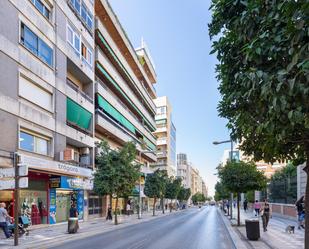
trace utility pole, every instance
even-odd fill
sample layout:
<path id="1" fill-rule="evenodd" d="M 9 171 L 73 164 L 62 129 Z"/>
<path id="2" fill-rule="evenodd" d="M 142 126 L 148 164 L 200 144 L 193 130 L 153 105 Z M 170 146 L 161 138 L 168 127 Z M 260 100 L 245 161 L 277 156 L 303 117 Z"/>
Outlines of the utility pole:
<path id="1" fill-rule="evenodd" d="M 231 201 L 230 210 L 230 218 L 233 219 L 233 194 L 231 191 L 230 197 Z M 231 163 L 233 159 L 233 142 L 232 138 L 230 139 L 231 143 L 231 147 L 230 158 Z"/>
<path id="2" fill-rule="evenodd" d="M 139 203 L 138 215 L 138 219 L 141 219 L 141 207 L 142 209 L 141 205 L 142 207 L 141 192 L 141 173 L 140 171 L 139 180 L 139 201 L 138 199 Z M 138 152 L 140 153 L 140 162 L 142 162 L 142 151 Z"/>

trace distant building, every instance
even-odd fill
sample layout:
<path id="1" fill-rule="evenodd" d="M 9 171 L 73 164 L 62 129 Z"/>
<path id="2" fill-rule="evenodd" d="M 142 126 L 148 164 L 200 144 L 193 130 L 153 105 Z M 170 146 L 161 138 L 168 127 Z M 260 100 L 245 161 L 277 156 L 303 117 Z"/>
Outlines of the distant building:
<path id="1" fill-rule="evenodd" d="M 202 179 L 202 194 L 206 197 L 208 197 L 208 189 L 204 181 Z"/>
<path id="2" fill-rule="evenodd" d="M 185 188 L 191 188 L 191 166 L 187 159 L 187 155 L 183 153 L 179 153 L 178 155 L 177 153 L 177 177 L 179 177 L 182 179 L 182 183 Z"/>
<path id="3" fill-rule="evenodd" d="M 176 171 L 176 130 L 175 126 L 172 121 L 172 108 L 166 96 L 156 98 L 154 101 L 156 106 L 157 111 L 155 119 L 157 128 L 154 133 L 157 138 L 157 162 L 151 165 L 155 169 L 166 170 L 169 176 L 176 176 L 177 172 Z"/>

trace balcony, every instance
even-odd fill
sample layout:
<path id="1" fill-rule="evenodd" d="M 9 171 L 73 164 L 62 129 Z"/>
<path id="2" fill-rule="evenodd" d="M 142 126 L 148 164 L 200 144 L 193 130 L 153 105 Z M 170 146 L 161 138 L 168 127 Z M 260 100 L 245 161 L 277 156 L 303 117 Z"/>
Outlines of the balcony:
<path id="1" fill-rule="evenodd" d="M 166 158 L 168 156 L 168 152 L 166 151 L 157 151 L 156 156 L 157 154 L 157 158 Z"/>
<path id="2" fill-rule="evenodd" d="M 168 144 L 167 143 L 167 138 L 165 137 L 160 137 L 162 138 L 158 138 L 157 141 L 157 146 L 164 145 Z"/>
<path id="3" fill-rule="evenodd" d="M 67 78 L 67 86 L 69 86 L 73 91 L 74 89 L 75 95 L 76 93 L 76 98 L 82 97 L 83 98 L 88 101 L 93 105 L 94 101 L 93 103 L 93 98 L 84 92 L 80 90 L 80 88 L 75 85 L 77 84 L 74 84 L 71 80 Z"/>

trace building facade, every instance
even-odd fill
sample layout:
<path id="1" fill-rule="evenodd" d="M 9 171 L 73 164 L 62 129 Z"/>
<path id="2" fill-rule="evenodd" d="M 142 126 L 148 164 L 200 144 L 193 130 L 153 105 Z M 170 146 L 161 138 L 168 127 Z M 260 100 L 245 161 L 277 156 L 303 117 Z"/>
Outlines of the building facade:
<path id="1" fill-rule="evenodd" d="M 182 180 L 182 185 L 186 188 L 191 188 L 191 165 L 188 161 L 187 159 L 187 155 L 184 153 L 180 153 L 178 154 L 177 155 L 177 177 L 180 177 Z"/>
<path id="2" fill-rule="evenodd" d="M 107 0 L 95 0 L 95 28 L 94 32 L 95 46 L 94 64 L 95 78 L 95 116 L 94 120 L 95 130 L 95 141 L 98 142 L 103 139 L 107 141 L 112 149 L 117 149 L 122 147 L 125 142 L 132 141 L 136 143 L 139 155 L 136 160 L 144 166 L 142 170 L 148 172 L 149 164 L 156 162 L 156 139 L 153 134 L 156 128 L 155 118 L 156 108 L 154 101 L 156 94 L 153 84 L 156 84 L 156 75 L 154 67 L 146 45 L 142 42 L 142 46 L 134 50 L 131 43 Z M 143 185 L 141 193 L 143 200 L 143 205 L 148 206 L 147 199 L 143 193 Z M 103 210 L 107 205 L 106 198 L 103 202 Z M 125 205 L 121 202 L 120 206 L 121 208 Z"/>
<path id="3" fill-rule="evenodd" d="M 27 210 L 31 212 L 32 224 L 58 223 L 67 220 L 71 203 L 75 203 L 79 213 L 79 218 L 84 220 L 102 215 L 107 205 L 107 198 L 101 198 L 92 192 L 95 155 L 95 143 L 105 138 L 113 149 L 119 149 L 126 141 L 135 141 L 139 154 L 135 161 L 143 163 L 142 172 L 149 173 L 149 164 L 156 162 L 156 138 L 153 134 L 156 129 L 155 115 L 157 110 L 154 101 L 156 93 L 153 85 L 156 81 L 156 74 L 149 52 L 144 43 L 139 49 L 134 49 L 107 0 L 2 0 L 0 10 L 0 133 L 0 168 L 8 168 L 13 166 L 11 154 L 18 153 L 20 163 L 28 168 L 28 177 L 22 181 L 20 194 L 21 212 Z M 7 187 L 13 179 L 8 177 L 0 181 L 0 202 L 7 202 L 12 215 L 14 200 L 12 187 Z"/>
<path id="4" fill-rule="evenodd" d="M 66 221 L 68 216 L 68 210 L 72 202 L 77 206 L 80 219 L 87 219 L 89 215 L 88 195 L 92 188 L 91 180 L 94 164 L 94 65 L 93 57 L 94 53 L 94 6 L 92 0 L 56 0 L 5 0 L 1 2 L 0 17 L 0 134 L 0 150 L 8 152 L 18 152 L 20 163 L 28 167 L 28 184 L 25 179 L 20 194 L 21 212 L 27 210 L 31 212 L 32 224 L 56 223 Z M 0 200 L 12 204 L 14 199 L 11 190 L 0 190 Z M 9 167 L 13 166 L 3 156 L 0 160 L 0 167 Z"/>
<path id="5" fill-rule="evenodd" d="M 151 166 L 155 169 L 167 170 L 168 176 L 176 176 L 177 172 L 176 165 L 176 130 L 175 126 L 172 121 L 172 108 L 166 96 L 156 98 L 154 101 L 156 106 L 156 115 L 155 119 L 157 128 L 154 134 L 157 138 L 157 162 Z"/>

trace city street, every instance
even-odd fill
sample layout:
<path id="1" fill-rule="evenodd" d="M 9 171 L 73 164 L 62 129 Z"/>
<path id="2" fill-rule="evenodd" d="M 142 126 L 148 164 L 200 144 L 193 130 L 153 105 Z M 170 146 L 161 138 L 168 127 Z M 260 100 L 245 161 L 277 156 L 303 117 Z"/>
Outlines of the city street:
<path id="1" fill-rule="evenodd" d="M 218 248 L 222 249 L 227 248 L 234 248 L 232 241 L 216 207 L 204 207 L 201 209 L 193 208 L 183 212 L 138 224 L 79 240 L 77 235 L 77 240 L 61 244 L 62 249 L 77 248 L 88 248 L 120 249 L 124 248 L 131 249 L 140 249 L 144 248 L 151 249 L 169 249 L 173 248 L 182 249 L 192 248 L 190 249 L 205 248 Z M 59 244 L 48 248 L 59 248 Z"/>

